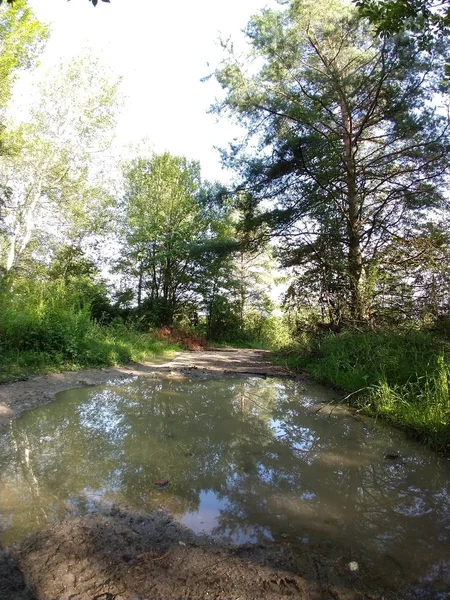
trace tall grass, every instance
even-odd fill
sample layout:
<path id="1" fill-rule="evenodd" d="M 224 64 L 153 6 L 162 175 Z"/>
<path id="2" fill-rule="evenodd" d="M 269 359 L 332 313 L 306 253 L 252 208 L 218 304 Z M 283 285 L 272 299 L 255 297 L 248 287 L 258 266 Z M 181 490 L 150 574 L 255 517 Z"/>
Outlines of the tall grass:
<path id="1" fill-rule="evenodd" d="M 419 377 L 415 377 L 401 385 L 389 384 L 387 380 L 382 380 L 377 384 L 371 386 L 364 403 L 366 410 L 408 430 L 423 441 L 434 448 L 450 452 L 450 401 L 449 396 L 450 366 L 444 355 L 440 355 L 435 368 L 428 373 Z"/>
<path id="2" fill-rule="evenodd" d="M 344 332 L 338 335 L 319 336 L 279 356 L 277 360 L 292 367 L 305 369 L 317 380 L 337 387 L 346 392 L 359 392 L 349 397 L 348 401 L 370 414 L 384 419 L 403 428 L 435 449 L 450 452 L 450 404 L 449 393 L 450 371 L 450 355 L 447 345 L 432 334 L 417 330 L 391 332 Z"/>
<path id="3" fill-rule="evenodd" d="M 62 284 L 55 283 L 47 286 L 32 284 L 16 286 L 13 293 L 3 293 L 0 297 L 0 382 L 23 378 L 33 373 L 64 369 L 71 370 L 91 366 L 103 366 L 145 360 L 164 352 L 174 350 L 175 346 L 154 338 L 151 334 L 141 332 L 118 321 L 104 327 L 94 322 L 91 318 L 89 302 Z"/>

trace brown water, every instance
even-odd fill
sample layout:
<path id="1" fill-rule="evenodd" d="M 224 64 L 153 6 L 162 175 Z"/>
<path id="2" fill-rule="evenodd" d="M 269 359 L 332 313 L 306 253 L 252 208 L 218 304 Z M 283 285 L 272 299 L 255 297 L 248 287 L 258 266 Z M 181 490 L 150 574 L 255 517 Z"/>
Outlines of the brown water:
<path id="1" fill-rule="evenodd" d="M 135 510 L 151 511 L 161 506 L 170 510 L 175 518 L 196 531 L 231 539 L 234 543 L 275 541 L 310 545 L 358 562 L 358 566 L 382 571 L 424 590 L 433 588 L 439 598 L 447 597 L 450 585 L 450 463 L 404 437 L 400 432 L 355 418 L 339 405 L 324 405 L 333 400 L 332 394 L 320 387 L 292 381 L 251 378 L 232 378 L 201 380 L 159 380 L 137 378 L 60 393 L 54 402 L 22 414 L 0 437 L 0 527 L 2 544 L 9 543 L 45 526 L 48 522 L 114 505 Z M 161 490 L 154 482 L 169 480 L 169 486 Z"/>

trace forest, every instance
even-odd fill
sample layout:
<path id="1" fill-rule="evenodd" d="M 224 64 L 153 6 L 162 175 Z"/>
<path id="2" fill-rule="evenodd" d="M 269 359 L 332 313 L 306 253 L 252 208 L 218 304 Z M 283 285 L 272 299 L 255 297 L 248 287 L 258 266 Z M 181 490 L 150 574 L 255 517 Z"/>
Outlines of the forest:
<path id="1" fill-rule="evenodd" d="M 272 361 L 309 373 L 315 380 L 335 387 L 344 399 L 364 412 L 395 424 L 438 451 L 450 451 L 450 271 L 450 232 L 448 218 L 449 130 L 449 3 L 360 0 L 290 0 L 257 12 L 245 26 L 246 52 L 237 51 L 232 39 L 221 40 L 222 59 L 204 78 L 219 83 L 221 96 L 211 99 L 211 128 L 217 118 L 242 132 L 220 151 L 222 164 L 232 175 L 228 184 L 203 178 L 201 164 L 190 157 L 152 150 L 147 140 L 120 156 L 112 151 L 122 99 L 120 78 L 91 53 L 59 64 L 35 90 L 26 110 L 19 110 L 14 90 L 23 73 L 35 71 L 51 30 L 38 20 L 25 0 L 0 3 L 0 383 L 21 380 L 40 373 L 145 361 L 195 339 L 201 345 L 265 348 L 272 352 Z M 93 8 L 98 14 L 111 8 L 105 0 Z"/>

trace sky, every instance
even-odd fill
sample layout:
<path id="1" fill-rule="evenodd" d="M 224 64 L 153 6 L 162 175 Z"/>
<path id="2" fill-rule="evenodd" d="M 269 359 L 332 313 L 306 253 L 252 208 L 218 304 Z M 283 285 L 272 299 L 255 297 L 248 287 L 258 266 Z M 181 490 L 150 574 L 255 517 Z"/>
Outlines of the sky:
<path id="1" fill-rule="evenodd" d="M 156 152 L 167 151 L 201 161 L 203 178 L 228 182 L 232 175 L 221 169 L 219 155 L 214 146 L 225 147 L 239 131 L 227 120 L 217 121 L 216 116 L 207 112 L 209 107 L 221 90 L 216 81 L 200 82 L 219 63 L 222 53 L 218 39 L 231 37 L 238 47 L 244 48 L 243 30 L 251 15 L 267 5 L 267 0 L 230 0 L 226 2 L 214 0 L 173 0 L 169 2 L 146 0 L 113 0 L 108 4 L 100 1 L 95 8 L 86 0 L 29 0 L 29 4 L 41 21 L 50 24 L 51 35 L 41 59 L 40 73 L 43 77 L 47 68 L 63 59 L 79 55 L 86 48 L 90 48 L 119 75 L 123 77 L 122 90 L 125 96 L 125 104 L 118 121 L 117 144 L 119 148 L 147 137 Z M 17 88 L 17 93 L 25 97 L 32 94 L 31 83 L 25 78 Z"/>

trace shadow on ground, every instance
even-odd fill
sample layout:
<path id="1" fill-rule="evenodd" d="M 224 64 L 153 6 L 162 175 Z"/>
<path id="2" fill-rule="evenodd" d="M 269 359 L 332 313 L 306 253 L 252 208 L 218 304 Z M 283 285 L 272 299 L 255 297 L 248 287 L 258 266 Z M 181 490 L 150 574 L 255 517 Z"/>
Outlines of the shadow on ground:
<path id="1" fill-rule="evenodd" d="M 339 552 L 321 553 L 321 549 L 289 544 L 247 544 L 240 546 L 214 541 L 211 537 L 198 535 L 174 522 L 163 510 L 147 515 L 117 510 L 66 521 L 27 538 L 11 548 L 11 554 L 0 555 L 1 599 L 21 600 L 127 600 L 131 598 L 178 599 L 256 600 L 262 598 L 278 599 L 291 597 L 306 600 L 392 600 L 404 597 L 397 591 L 386 590 L 385 583 L 365 572 L 352 572 L 339 557 Z"/>
<path id="2" fill-rule="evenodd" d="M 8 549 L 0 548 L 0 598 L 3 600 L 38 600 L 34 594 L 26 578 L 20 568 L 16 559 Z"/>

